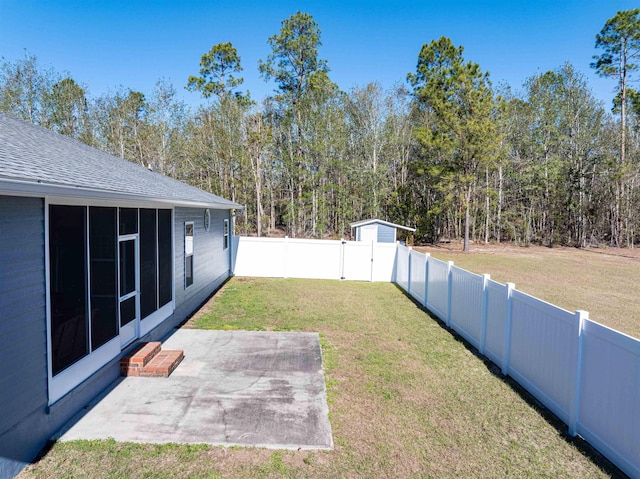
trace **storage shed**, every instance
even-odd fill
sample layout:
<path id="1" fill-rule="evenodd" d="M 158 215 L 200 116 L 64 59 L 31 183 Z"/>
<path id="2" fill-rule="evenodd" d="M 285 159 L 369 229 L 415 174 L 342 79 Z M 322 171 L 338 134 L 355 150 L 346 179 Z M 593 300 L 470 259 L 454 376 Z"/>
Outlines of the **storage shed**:
<path id="1" fill-rule="evenodd" d="M 397 229 L 405 230 L 413 233 L 417 229 L 396 224 L 378 219 L 369 219 L 356 222 L 350 224 L 351 230 L 355 229 L 355 241 L 361 241 L 387 243 L 392 243 L 396 242 L 397 236 Z"/>
<path id="2" fill-rule="evenodd" d="M 232 214 L 242 206 L 34 125 L 0 113 L 0 405 L 0 478 L 12 477 L 40 451 L 52 434 L 120 376 L 119 360 L 142 341 L 161 340 L 190 315 L 231 273 Z"/>

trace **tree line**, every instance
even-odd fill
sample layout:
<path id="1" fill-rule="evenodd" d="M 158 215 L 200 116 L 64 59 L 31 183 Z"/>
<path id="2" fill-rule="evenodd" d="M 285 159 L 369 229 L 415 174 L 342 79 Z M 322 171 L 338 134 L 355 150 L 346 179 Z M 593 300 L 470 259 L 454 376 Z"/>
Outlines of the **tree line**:
<path id="1" fill-rule="evenodd" d="M 479 65 L 464 58 L 464 49 L 444 36 L 424 45 L 418 55 L 416 70 L 388 91 L 375 82 L 343 91 L 331 79 L 328 61 L 319 57 L 321 30 L 310 14 L 299 12 L 282 21 L 280 31 L 267 40 L 272 52 L 257 67 L 264 79 L 276 83 L 274 94 L 257 104 L 243 88 L 241 56 L 230 42 L 216 44 L 200 58 L 200 71 L 185 79 L 185 88 L 202 97 L 201 106 L 189 107 L 178 99 L 176 88 L 169 80 L 159 79 L 150 95 L 120 87 L 91 100 L 86 86 L 77 83 L 69 74 L 42 67 L 34 55 L 0 65 L 0 110 L 245 205 L 244 213 L 236 219 L 236 232 L 264 236 L 283 231 L 293 237 L 345 237 L 352 221 L 375 217 L 417 227 L 416 242 L 463 239 L 467 250 L 469 241 L 511 241 L 521 244 L 634 246 L 640 239 L 640 94 L 631 87 L 637 72 L 640 53 L 640 9 L 617 12 L 596 36 L 594 63 L 590 66 L 617 85 L 612 110 L 595 98 L 583 74 L 570 63 L 530 76 L 517 92 L 507 85 L 494 86 Z"/>

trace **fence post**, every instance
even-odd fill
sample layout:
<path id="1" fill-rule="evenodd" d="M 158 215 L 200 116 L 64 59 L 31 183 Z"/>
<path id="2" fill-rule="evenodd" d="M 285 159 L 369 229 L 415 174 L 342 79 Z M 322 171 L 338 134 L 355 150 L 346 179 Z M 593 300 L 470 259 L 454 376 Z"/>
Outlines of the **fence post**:
<path id="1" fill-rule="evenodd" d="M 283 275 L 284 278 L 287 278 L 287 268 L 288 248 L 288 241 L 289 237 L 285 236 L 284 240 L 285 246 L 284 244 L 284 249 L 283 268 L 284 268 Z"/>
<path id="2" fill-rule="evenodd" d="M 340 263 L 339 267 L 340 271 L 340 280 L 344 280 L 345 278 L 344 272 L 345 254 L 345 246 L 346 242 L 344 238 L 341 238 L 340 257 Z"/>
<path id="3" fill-rule="evenodd" d="M 574 398 L 569 413 L 569 435 L 573 437 L 577 434 L 577 429 L 579 417 L 579 413 L 581 389 L 581 385 L 583 346 L 583 333 L 584 321 L 588 319 L 589 313 L 582 310 L 576 310 L 575 314 L 577 325 L 577 360 L 575 373 Z"/>
<path id="4" fill-rule="evenodd" d="M 411 270 L 411 257 L 412 247 L 408 247 L 407 260 L 407 291 L 411 296 L 411 275 L 412 271 Z"/>
<path id="5" fill-rule="evenodd" d="M 505 340 L 504 355 L 502 369 L 502 373 L 505 377 L 508 373 L 508 368 L 510 356 L 511 331 L 512 315 L 512 294 L 515 287 L 515 283 L 506 283 L 506 287 L 507 315 L 506 321 Z"/>
<path id="6" fill-rule="evenodd" d="M 393 284 L 394 282 L 396 285 L 398 281 L 397 277 L 397 273 L 399 265 L 398 257 L 399 255 L 399 248 L 400 242 L 396 241 L 395 255 L 394 260 L 394 267 L 392 271 L 392 276 L 391 280 Z"/>
<path id="7" fill-rule="evenodd" d="M 490 274 L 482 274 L 482 295 L 483 299 L 482 304 L 481 327 L 481 331 L 480 346 L 479 350 L 482 355 L 484 355 L 484 352 L 486 340 L 487 316 L 488 308 L 488 282 L 490 278 Z"/>
<path id="8" fill-rule="evenodd" d="M 375 246 L 377 243 L 372 240 L 371 244 L 370 257 L 370 265 L 369 263 L 370 268 L 369 270 L 370 274 L 369 281 L 373 282 L 374 259 L 375 255 Z"/>
<path id="9" fill-rule="evenodd" d="M 447 304 L 446 323 L 446 327 L 450 327 L 451 317 L 451 313 L 452 291 L 452 284 L 453 280 L 452 273 L 452 268 L 454 265 L 454 261 L 448 261 L 447 272 L 448 292 Z"/>
<path id="10" fill-rule="evenodd" d="M 429 272 L 429 263 L 430 253 L 425 253 L 425 275 L 424 296 L 424 300 L 423 305 L 427 310 L 428 308 L 427 306 L 428 302 L 428 294 Z"/>

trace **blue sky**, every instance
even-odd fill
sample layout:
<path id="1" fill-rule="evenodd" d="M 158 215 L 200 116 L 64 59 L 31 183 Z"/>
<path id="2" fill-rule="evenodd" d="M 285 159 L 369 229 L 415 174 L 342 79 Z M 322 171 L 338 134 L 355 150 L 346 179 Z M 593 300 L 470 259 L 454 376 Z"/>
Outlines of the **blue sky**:
<path id="1" fill-rule="evenodd" d="M 23 58 L 25 50 L 37 56 L 41 66 L 50 66 L 61 72 L 68 71 L 76 81 L 89 87 L 89 92 L 94 98 L 119 85 L 149 94 L 159 78 L 171 79 L 182 99 L 193 105 L 200 102 L 198 94 L 184 91 L 187 77 L 198 72 L 200 56 L 216 43 L 231 41 L 241 57 L 246 88 L 257 101 L 272 93 L 275 85 L 264 82 L 257 70 L 258 62 L 269 54 L 268 37 L 279 32 L 281 21 L 299 10 L 311 13 L 322 31 L 321 58 L 328 60 L 331 78 L 344 90 L 376 80 L 387 88 L 404 81 L 408 72 L 414 71 L 421 46 L 443 35 L 450 37 L 454 44 L 464 46 L 466 59 L 479 63 L 483 70 L 489 71 L 494 84 L 505 82 L 517 90 L 528 76 L 556 68 L 568 61 L 585 75 L 595 95 L 609 105 L 615 82 L 597 77 L 589 66 L 594 54 L 595 35 L 616 12 L 637 7 L 637 1 L 619 0 L 404 1 L 223 1 L 185 0 L 181 1 L 91 0 L 38 1 L 32 0 L 0 0 L 0 56 L 9 61 Z"/>

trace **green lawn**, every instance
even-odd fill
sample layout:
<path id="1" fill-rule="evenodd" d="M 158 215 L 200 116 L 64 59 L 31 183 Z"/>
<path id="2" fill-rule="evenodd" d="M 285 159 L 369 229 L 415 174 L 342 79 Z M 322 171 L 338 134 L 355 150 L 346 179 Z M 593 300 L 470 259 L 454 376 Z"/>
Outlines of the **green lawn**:
<path id="1" fill-rule="evenodd" d="M 172 445 L 126 444 L 109 441 L 76 442 L 54 445 L 45 457 L 22 473 L 20 477 L 200 477 L 417 478 L 573 477 L 577 478 L 610 477 L 617 471 L 580 441 L 573 441 L 565 435 L 565 427 L 508 380 L 502 378 L 497 367 L 481 359 L 462 342 L 405 296 L 394 284 L 331 281 L 233 278 L 186 327 L 225 329 L 320 331 L 330 414 L 335 444 L 334 451 L 316 452 Z"/>
<path id="2" fill-rule="evenodd" d="M 590 319 L 640 339 L 640 255 L 637 249 L 628 250 L 613 248 L 594 249 L 494 246 L 484 247 L 477 244 L 468 255 L 458 250 L 418 247 L 418 251 L 431 253 L 435 258 L 454 261 L 455 265 L 479 274 L 489 273 L 492 279 L 501 282 L 514 282 L 519 290 L 571 311 L 578 309 L 588 310 Z"/>

